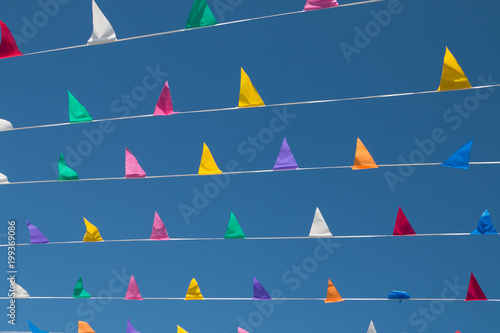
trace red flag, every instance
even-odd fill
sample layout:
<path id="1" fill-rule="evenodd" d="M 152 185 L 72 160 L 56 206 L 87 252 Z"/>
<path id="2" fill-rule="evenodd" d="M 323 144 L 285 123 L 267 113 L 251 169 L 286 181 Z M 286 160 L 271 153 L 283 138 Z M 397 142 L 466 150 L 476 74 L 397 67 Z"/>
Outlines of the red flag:
<path id="1" fill-rule="evenodd" d="M 405 215 L 400 207 L 399 208 L 395 225 L 393 233 L 394 236 L 399 235 L 414 235 L 416 234 Z"/>
<path id="2" fill-rule="evenodd" d="M 0 21 L 1 36 L 0 49 L 0 58 L 5 58 L 23 55 L 19 50 L 15 41 L 10 31 L 4 22 Z"/>
<path id="3" fill-rule="evenodd" d="M 487 300 L 487 299 L 481 288 L 472 272 L 471 275 L 468 289 L 467 294 L 465 301 L 474 301 Z"/>

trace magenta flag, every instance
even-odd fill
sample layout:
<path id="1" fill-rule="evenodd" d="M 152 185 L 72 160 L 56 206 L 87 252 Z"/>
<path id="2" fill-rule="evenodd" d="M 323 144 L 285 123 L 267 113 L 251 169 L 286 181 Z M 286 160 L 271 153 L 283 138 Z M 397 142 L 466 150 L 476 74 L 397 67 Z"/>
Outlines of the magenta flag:
<path id="1" fill-rule="evenodd" d="M 168 81 L 166 81 L 159 98 L 157 102 L 155 110 L 153 115 L 158 116 L 171 115 L 175 113 L 179 113 L 173 111 L 173 107 Z"/>
<path id="2" fill-rule="evenodd" d="M 146 177 L 146 174 L 139 164 L 137 160 L 131 152 L 126 147 L 125 160 L 125 178 L 141 178 Z"/>
<path id="3" fill-rule="evenodd" d="M 306 5 L 305 3 L 304 11 L 307 11 L 334 7 L 340 6 L 336 0 L 307 0 Z"/>

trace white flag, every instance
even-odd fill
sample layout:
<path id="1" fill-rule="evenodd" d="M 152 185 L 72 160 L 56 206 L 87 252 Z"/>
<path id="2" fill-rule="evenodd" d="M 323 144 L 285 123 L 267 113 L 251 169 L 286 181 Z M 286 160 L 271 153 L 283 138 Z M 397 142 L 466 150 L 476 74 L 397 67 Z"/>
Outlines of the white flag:
<path id="1" fill-rule="evenodd" d="M 318 207 L 316 210 L 311 228 L 310 232 L 309 237 L 320 238 L 322 238 L 333 237 Z"/>
<path id="2" fill-rule="evenodd" d="M 93 45 L 106 43 L 113 42 L 117 40 L 116 35 L 113 28 L 107 19 L 99 8 L 94 0 L 92 0 L 93 24 L 93 32 L 90 38 L 87 43 L 89 45 Z"/>

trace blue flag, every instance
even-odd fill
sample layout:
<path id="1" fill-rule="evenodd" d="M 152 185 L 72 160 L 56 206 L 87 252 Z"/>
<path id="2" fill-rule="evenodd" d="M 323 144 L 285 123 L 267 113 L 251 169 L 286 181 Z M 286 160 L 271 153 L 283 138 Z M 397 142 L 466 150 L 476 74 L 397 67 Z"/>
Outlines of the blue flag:
<path id="1" fill-rule="evenodd" d="M 49 333 L 49 332 L 38 329 L 35 325 L 28 320 L 29 327 L 31 332 L 34 333 Z"/>
<path id="2" fill-rule="evenodd" d="M 444 162 L 440 165 L 454 168 L 467 169 L 468 169 L 471 147 L 473 142 L 473 138 L 471 140 L 464 145 L 464 146 L 459 149 Z"/>
<path id="3" fill-rule="evenodd" d="M 477 227 L 474 231 L 471 232 L 471 234 L 497 234 L 497 230 L 493 227 L 490 215 L 488 211 L 489 210 L 485 210 L 483 214 L 482 214 Z"/>

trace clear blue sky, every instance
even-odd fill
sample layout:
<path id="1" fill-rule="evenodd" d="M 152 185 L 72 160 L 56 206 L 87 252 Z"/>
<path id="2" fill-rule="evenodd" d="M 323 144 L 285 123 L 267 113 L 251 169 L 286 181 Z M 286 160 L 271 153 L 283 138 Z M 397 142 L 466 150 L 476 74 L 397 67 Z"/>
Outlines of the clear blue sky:
<path id="1" fill-rule="evenodd" d="M 125 146 L 135 155 L 148 175 L 197 173 L 203 142 L 207 143 L 223 172 L 232 159 L 244 170 L 271 169 L 285 135 L 300 167 L 352 165 L 357 136 L 361 139 L 379 164 L 401 163 L 401 159 L 424 155 L 424 162 L 441 162 L 473 137 L 471 161 L 498 161 L 500 88 L 496 88 L 470 113 L 452 118 L 447 110 L 472 99 L 475 91 L 460 91 L 416 96 L 182 115 L 185 111 L 237 106 L 241 66 L 246 70 L 266 104 L 432 90 L 439 85 L 445 46 L 449 47 L 474 87 L 485 84 L 478 77 L 500 80 L 498 3 L 493 1 L 401 0 L 311 12 L 72 50 L 0 60 L 0 118 L 10 120 L 15 127 L 67 122 L 67 90 L 71 91 L 95 119 L 152 113 L 165 78 L 169 80 L 174 106 L 180 115 L 113 121 L 99 137 L 100 122 L 0 133 L 0 171 L 14 181 L 56 179 L 52 163 L 72 150 L 86 152 L 68 162 L 82 178 L 123 176 Z M 228 185 L 187 219 L 179 207 L 192 206 L 195 192 L 215 181 L 210 177 L 102 181 L 0 186 L 0 220 L 18 219 L 18 243 L 29 242 L 27 218 L 52 241 L 81 240 L 85 232 L 83 216 L 98 227 L 104 239 L 149 238 L 155 210 L 160 214 L 171 237 L 223 237 L 232 210 L 247 236 L 307 236 L 317 206 L 335 235 L 390 234 L 400 205 L 417 233 L 472 232 L 485 208 L 490 211 L 494 225 L 500 227 L 498 166 L 471 166 L 468 171 L 428 166 L 400 171 L 408 177 L 390 188 L 386 172 L 398 173 L 397 167 L 353 172 L 349 169 L 233 175 Z M 329 277 L 343 297 L 385 297 L 394 289 L 407 291 L 412 297 L 454 297 L 447 284 L 458 284 L 457 298 L 465 298 L 469 275 L 473 271 L 487 297 L 500 298 L 497 236 L 470 237 L 417 237 L 328 240 L 331 254 L 320 263 L 313 257 L 321 243 L 313 239 L 117 243 L 26 246 L 17 248 L 18 282 L 33 296 L 70 296 L 80 274 L 88 293 L 125 297 L 125 290 L 112 272 L 134 274 L 143 297 L 184 297 L 191 278 L 196 277 L 205 297 L 252 297 L 252 276 L 256 276 L 267 290 L 280 292 L 287 297 L 325 297 Z M 14 329 L 1 314 L 0 330 L 28 331 L 27 319 L 48 332 L 70 332 L 71 322 L 88 321 L 96 332 L 125 332 L 128 317 L 139 332 L 176 332 L 176 324 L 191 332 L 236 332 L 238 325 L 256 333 L 285 332 L 366 332 L 371 319 L 380 333 L 491 332 L 497 329 L 498 302 L 345 302 L 337 304 L 318 302 L 255 303 L 248 301 L 114 301 L 104 304 L 82 300 L 20 300 L 17 304 L 17 324 Z M 13 33 L 24 38 L 18 45 L 23 54 L 86 43 L 92 32 L 91 1 L 64 0 L 45 22 L 39 2 L 4 0 L 0 3 L 1 18 Z M 98 1 L 120 38 L 184 28 L 192 1 Z M 305 0 L 208 0 L 211 7 L 227 5 L 213 14 L 221 22 L 301 10 Z M 286 126 L 273 134 L 255 155 L 249 149 L 249 137 L 261 135 L 285 112 L 289 115 Z M 368 42 L 357 40 L 359 51 L 345 58 L 340 45 L 355 45 L 356 30 L 375 27 Z M 445 138 L 423 155 L 414 140 L 427 141 L 440 128 Z M 395 13 L 384 27 L 378 26 L 372 13 L 392 8 Z M 147 91 L 142 80 L 157 70 L 159 84 Z M 127 106 L 121 96 L 148 92 Z M 305 265 L 308 272 L 294 273 L 294 267 Z M 40 24 L 36 31 L 26 28 L 35 20 Z M 0 253 L 6 262 L 5 247 Z"/>

